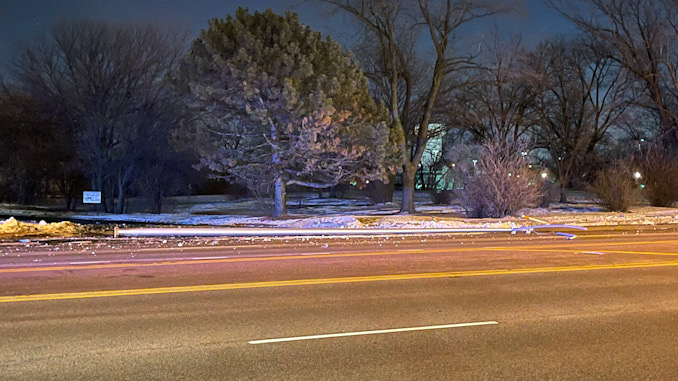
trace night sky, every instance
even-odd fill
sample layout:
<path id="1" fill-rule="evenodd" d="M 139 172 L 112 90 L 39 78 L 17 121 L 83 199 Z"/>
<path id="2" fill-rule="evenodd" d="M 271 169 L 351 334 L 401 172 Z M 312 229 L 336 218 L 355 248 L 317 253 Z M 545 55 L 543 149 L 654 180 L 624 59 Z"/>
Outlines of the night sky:
<path id="1" fill-rule="evenodd" d="M 0 5 L 0 65 L 5 66 L 17 49 L 40 33 L 47 32 L 54 23 L 64 19 L 79 19 L 116 21 L 149 21 L 159 23 L 172 23 L 188 29 L 195 37 L 207 24 L 207 20 L 215 17 L 222 18 L 228 14 L 232 14 L 239 5 L 245 6 L 252 10 L 263 10 L 269 7 L 280 14 L 289 9 L 299 13 L 301 21 L 324 34 L 328 34 L 340 42 L 348 44 L 355 35 L 353 25 L 346 17 L 337 17 L 329 22 L 322 8 L 313 2 L 305 3 L 301 0 L 196 0 L 192 1 L 180 0 L 4 0 Z M 523 34 L 523 41 L 530 45 L 546 36 L 562 33 L 570 33 L 573 29 L 557 13 L 546 6 L 544 0 L 526 0 L 525 14 L 504 17 L 501 21 L 496 19 L 477 26 L 475 32 L 480 33 L 496 25 L 503 31 Z"/>

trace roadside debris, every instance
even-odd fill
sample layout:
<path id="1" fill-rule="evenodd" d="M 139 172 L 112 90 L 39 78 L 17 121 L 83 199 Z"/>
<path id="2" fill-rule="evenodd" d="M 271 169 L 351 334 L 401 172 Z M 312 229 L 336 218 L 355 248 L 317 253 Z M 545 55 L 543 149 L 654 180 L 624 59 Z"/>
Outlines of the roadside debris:
<path id="1" fill-rule="evenodd" d="M 52 223 L 48 223 L 44 221 L 34 222 L 25 222 L 19 221 L 12 217 L 5 220 L 0 220 L 0 238 L 8 238 L 21 237 L 21 242 L 27 242 L 31 241 L 24 237 L 55 237 L 76 236 L 91 233 L 95 230 L 94 228 L 67 221 Z"/>
<path id="2" fill-rule="evenodd" d="M 335 228 L 329 229 L 311 229 L 305 228 L 301 229 L 281 228 L 140 228 L 122 229 L 115 227 L 114 232 L 114 237 L 222 237 L 253 237 L 257 236 L 276 237 L 305 236 L 371 236 L 447 234 L 460 233 L 468 234 L 483 233 L 508 233 L 515 234 L 519 232 L 529 233 L 536 230 L 552 231 L 557 230 L 588 230 L 584 227 L 574 225 L 552 224 L 543 225 L 497 228 L 470 227 L 466 228 L 401 228 L 379 229 L 364 228 L 356 229 Z M 564 236 L 569 240 L 576 238 L 574 234 L 555 231 L 556 235 Z"/>

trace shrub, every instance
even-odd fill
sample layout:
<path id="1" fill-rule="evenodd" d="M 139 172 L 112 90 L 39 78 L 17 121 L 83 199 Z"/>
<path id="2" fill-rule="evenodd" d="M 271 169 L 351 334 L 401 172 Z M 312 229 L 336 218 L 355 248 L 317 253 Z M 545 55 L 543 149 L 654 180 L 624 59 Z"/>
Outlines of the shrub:
<path id="1" fill-rule="evenodd" d="M 629 207 L 638 201 L 640 195 L 638 186 L 633 180 L 631 171 L 625 166 L 619 163 L 611 167 L 602 170 L 598 172 L 597 176 L 590 189 L 599 200 L 599 203 L 611 211 L 620 212 L 624 212 L 628 211 Z"/>
<path id="2" fill-rule="evenodd" d="M 459 200 L 469 217 L 478 218 L 491 217 L 498 218 L 510 215 L 516 215 L 522 208 L 533 207 L 541 196 L 539 183 L 533 171 L 529 169 L 523 157 L 517 152 L 510 152 L 502 146 L 486 145 L 484 149 L 484 154 L 477 162 L 476 166 L 468 174 L 464 182 L 464 189 L 458 190 Z"/>
<path id="3" fill-rule="evenodd" d="M 678 200 L 678 159 L 675 154 L 670 153 L 664 150 L 658 149 L 647 152 L 641 160 L 641 166 L 642 181 L 645 186 L 646 197 L 652 206 L 668 207 Z"/>

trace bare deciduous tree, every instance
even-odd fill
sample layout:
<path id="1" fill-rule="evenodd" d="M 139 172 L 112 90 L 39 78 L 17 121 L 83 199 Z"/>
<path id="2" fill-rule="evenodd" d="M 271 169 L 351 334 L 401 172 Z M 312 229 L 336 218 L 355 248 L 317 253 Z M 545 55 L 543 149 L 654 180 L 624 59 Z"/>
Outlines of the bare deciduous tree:
<path id="1" fill-rule="evenodd" d="M 429 126 L 435 125 L 434 114 L 443 85 L 460 67 L 468 62 L 468 57 L 455 51 L 453 44 L 460 27 L 476 20 L 510 10 L 512 4 L 487 1 L 465 0 L 420 0 L 416 1 L 406 0 L 321 0 L 355 17 L 373 39 L 376 46 L 375 52 L 379 57 L 378 73 L 373 73 L 373 80 L 384 93 L 394 126 L 404 138 L 401 142 L 403 187 L 401 213 L 415 212 L 414 203 L 415 175 L 430 136 Z M 426 41 L 431 44 L 433 53 L 428 72 L 425 78 L 418 78 L 416 74 L 420 73 L 419 61 L 412 59 L 413 54 L 424 54 L 413 48 L 421 33 L 427 37 Z M 415 105 L 422 107 L 415 114 Z M 420 88 L 422 92 L 414 91 Z"/>
<path id="2" fill-rule="evenodd" d="M 602 142 L 610 128 L 620 123 L 628 107 L 628 83 L 624 74 L 610 59 L 578 40 L 568 41 L 561 40 L 540 45 L 534 54 L 534 83 L 536 88 L 534 132 L 537 147 L 545 150 L 548 154 L 548 162 L 556 174 L 561 188 L 561 203 L 566 201 L 565 190 L 575 175 L 580 175 L 591 168 L 591 160 L 598 145 Z"/>
<path id="3" fill-rule="evenodd" d="M 42 37 L 24 51 L 13 67 L 13 75 L 16 79 L 16 86 L 37 101 L 54 106 L 50 112 L 61 116 L 66 123 L 62 126 L 75 136 L 78 154 L 85 166 L 92 183 L 92 188 L 103 192 L 105 210 L 123 213 L 126 194 L 139 172 L 140 164 L 158 147 L 157 142 L 149 141 L 157 129 L 169 134 L 170 126 L 165 123 L 176 118 L 158 115 L 162 111 L 176 111 L 178 107 L 166 107 L 175 100 L 166 77 L 175 69 L 185 49 L 183 34 L 175 31 L 166 31 L 154 26 L 128 25 L 111 25 L 103 23 L 77 22 L 64 22 L 54 28 L 50 37 Z"/>
<path id="4" fill-rule="evenodd" d="M 526 58 L 528 54 L 522 47 L 519 40 L 503 41 L 496 31 L 488 45 L 482 44 L 478 67 L 469 69 L 469 85 L 460 88 L 452 94 L 449 109 L 451 122 L 460 128 L 469 130 L 478 141 L 506 145 L 513 150 L 527 134 L 533 120 L 529 114 L 533 112 L 534 88 L 527 75 Z"/>
<path id="5" fill-rule="evenodd" d="M 674 149 L 678 148 L 678 83 L 677 79 L 678 57 L 678 3 L 674 0 L 577 0 L 551 0 L 552 5 L 586 34 L 599 43 L 604 43 L 610 47 L 607 56 L 617 64 L 633 74 L 643 90 L 645 96 L 640 99 L 640 105 L 650 108 L 657 114 L 661 129 L 660 136 L 665 145 Z"/>

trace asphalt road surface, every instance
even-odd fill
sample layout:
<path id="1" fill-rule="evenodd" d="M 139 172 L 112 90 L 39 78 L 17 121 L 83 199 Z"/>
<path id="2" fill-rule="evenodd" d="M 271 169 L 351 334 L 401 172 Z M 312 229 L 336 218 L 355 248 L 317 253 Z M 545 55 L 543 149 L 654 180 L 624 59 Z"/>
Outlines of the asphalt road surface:
<path id="1" fill-rule="evenodd" d="M 670 227 L 642 228 L 594 229 L 571 241 L 551 235 L 456 235 L 413 237 L 381 237 L 201 239 L 79 239 L 0 242 L 0 380 L 549 380 L 676 380 L 678 374 L 678 231 Z"/>

